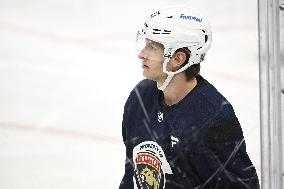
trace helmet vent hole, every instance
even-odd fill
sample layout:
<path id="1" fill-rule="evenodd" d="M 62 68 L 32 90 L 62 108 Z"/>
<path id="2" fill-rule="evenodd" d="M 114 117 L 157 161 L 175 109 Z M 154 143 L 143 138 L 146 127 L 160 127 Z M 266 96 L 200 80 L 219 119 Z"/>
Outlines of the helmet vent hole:
<path id="1" fill-rule="evenodd" d="M 206 43 L 208 39 L 208 35 L 205 35 L 205 43 Z M 205 32 L 206 34 L 205 30 L 202 30 L 204 34 Z"/>
<path id="2" fill-rule="evenodd" d="M 171 31 L 169 30 L 163 30 L 165 31 L 161 34 L 171 34 Z"/>
<path id="3" fill-rule="evenodd" d="M 152 29 L 155 31 L 162 31 L 159 29 Z"/>
<path id="4" fill-rule="evenodd" d="M 163 30 L 163 31 L 159 29 L 153 29 L 153 34 L 171 34 L 171 30 Z"/>
<path id="5" fill-rule="evenodd" d="M 153 29 L 153 34 L 161 34 L 161 30 L 159 29 Z"/>
<path id="6" fill-rule="evenodd" d="M 205 35 L 205 43 L 206 43 L 208 39 L 208 35 Z"/>

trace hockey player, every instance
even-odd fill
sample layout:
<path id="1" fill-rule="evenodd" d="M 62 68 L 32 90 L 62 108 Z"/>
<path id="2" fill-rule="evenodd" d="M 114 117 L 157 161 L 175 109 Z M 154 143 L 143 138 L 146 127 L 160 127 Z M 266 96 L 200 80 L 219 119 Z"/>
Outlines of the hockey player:
<path id="1" fill-rule="evenodd" d="M 199 74 L 200 66 L 211 44 L 211 31 L 208 21 L 197 12 L 185 6 L 175 6 L 162 9 L 152 14 L 147 20 L 142 30 L 138 32 L 137 39 L 138 43 L 143 42 L 142 49 L 138 56 L 142 61 L 143 74 L 146 79 L 141 81 L 130 94 L 124 108 L 122 127 L 123 138 L 126 148 L 125 173 L 120 185 L 120 189 L 207 189 L 256 189 L 260 187 L 256 171 L 248 156 L 241 127 L 230 103 L 205 79 Z"/>

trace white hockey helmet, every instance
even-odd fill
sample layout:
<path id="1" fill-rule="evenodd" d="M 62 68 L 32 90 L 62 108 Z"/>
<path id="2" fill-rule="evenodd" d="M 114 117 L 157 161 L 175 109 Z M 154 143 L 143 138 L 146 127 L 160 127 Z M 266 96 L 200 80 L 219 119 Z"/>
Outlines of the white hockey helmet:
<path id="1" fill-rule="evenodd" d="M 172 6 L 157 11 L 152 14 L 146 21 L 142 30 L 138 31 L 137 40 L 146 39 L 162 44 L 164 47 L 164 55 L 163 72 L 167 74 L 167 78 L 162 85 L 157 87 L 161 90 L 164 90 L 168 85 L 171 80 L 175 74 L 179 73 L 185 70 L 193 64 L 197 64 L 203 61 L 205 54 L 209 49 L 211 45 L 212 35 L 211 29 L 210 25 L 206 19 L 196 11 L 186 6 Z M 187 47 L 191 53 L 189 60 L 185 65 L 175 72 L 169 71 L 166 69 L 169 62 L 176 50 L 183 47 Z"/>

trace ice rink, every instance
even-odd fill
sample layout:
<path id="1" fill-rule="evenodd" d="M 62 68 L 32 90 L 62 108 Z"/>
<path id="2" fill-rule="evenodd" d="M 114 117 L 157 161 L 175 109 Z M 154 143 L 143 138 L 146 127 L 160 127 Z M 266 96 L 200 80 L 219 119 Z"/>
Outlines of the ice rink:
<path id="1" fill-rule="evenodd" d="M 135 1 L 127 0 L 118 1 L 112 0 L 48 0 L 0 0 L 0 189 L 112 189 L 117 188 L 123 175 L 125 150 L 121 135 L 121 124 L 124 104 L 130 91 L 142 78 L 141 60 L 138 60 L 135 45 L 136 32 L 143 26 L 146 16 L 158 7 L 176 4 L 187 4 L 201 11 L 211 22 L 213 33 L 212 46 L 202 65 L 201 74 L 214 85 L 233 105 L 243 129 L 247 145 L 247 150 L 260 176 L 260 147 L 258 61 L 257 14 L 257 1 L 242 1 L 234 2 L 223 0 L 210 1 L 184 0 Z"/>

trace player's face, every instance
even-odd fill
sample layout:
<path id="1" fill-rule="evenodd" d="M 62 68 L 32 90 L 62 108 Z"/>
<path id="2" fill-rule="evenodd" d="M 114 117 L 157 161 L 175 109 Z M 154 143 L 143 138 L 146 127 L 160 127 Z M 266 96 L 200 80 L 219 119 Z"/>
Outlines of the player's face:
<path id="1" fill-rule="evenodd" d="M 145 47 L 141 50 L 138 56 L 138 58 L 142 60 L 143 75 L 145 78 L 153 80 L 159 82 L 163 82 L 166 78 L 167 75 L 162 71 L 162 70 L 164 59 L 163 57 L 164 49 L 163 45 L 153 41 L 146 39 Z"/>

